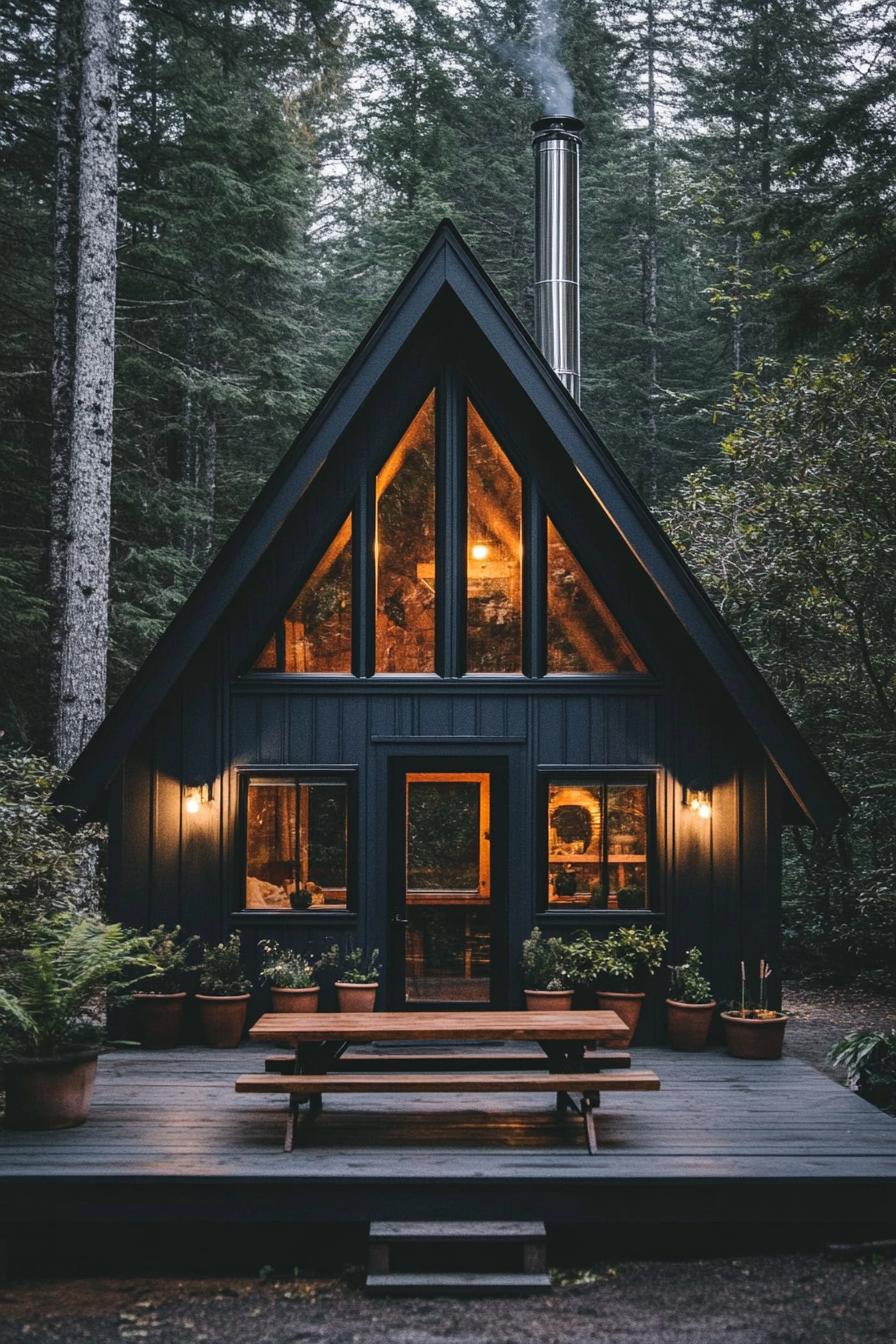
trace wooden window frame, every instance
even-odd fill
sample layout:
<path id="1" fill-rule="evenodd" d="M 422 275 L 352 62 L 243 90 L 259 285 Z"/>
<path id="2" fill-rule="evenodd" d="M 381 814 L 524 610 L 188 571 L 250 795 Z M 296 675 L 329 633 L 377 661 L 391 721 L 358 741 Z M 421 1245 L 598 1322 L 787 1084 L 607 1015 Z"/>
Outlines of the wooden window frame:
<path id="1" fill-rule="evenodd" d="M 356 921 L 358 913 L 358 772 L 357 767 L 333 766 L 300 766 L 288 765 L 248 765 L 239 767 L 237 773 L 238 795 L 237 859 L 231 920 L 239 922 L 272 921 L 279 924 L 284 921 L 312 923 Z M 302 784 L 340 784 L 346 786 L 346 906 L 317 907 L 306 910 L 267 908 L 249 908 L 245 906 L 245 893 L 248 839 L 248 790 L 254 779 L 289 782 L 296 791 L 296 809 L 299 805 L 298 786 Z"/>
<path id="2" fill-rule="evenodd" d="M 658 856 L 658 771 L 643 767 L 580 767 L 564 765 L 538 766 L 538 786 L 536 793 L 539 820 L 536 827 L 538 888 L 536 896 L 537 919 L 583 922 L 606 922 L 615 924 L 654 920 L 664 914 Z M 549 836 L 547 823 L 550 787 L 552 783 L 602 788 L 604 821 L 600 858 L 602 886 L 606 895 L 609 884 L 608 846 L 610 829 L 606 824 L 606 792 L 609 787 L 645 786 L 647 807 L 646 867 L 649 904 L 643 908 L 627 909 L 609 909 L 550 902 L 548 895 L 549 879 Z"/>

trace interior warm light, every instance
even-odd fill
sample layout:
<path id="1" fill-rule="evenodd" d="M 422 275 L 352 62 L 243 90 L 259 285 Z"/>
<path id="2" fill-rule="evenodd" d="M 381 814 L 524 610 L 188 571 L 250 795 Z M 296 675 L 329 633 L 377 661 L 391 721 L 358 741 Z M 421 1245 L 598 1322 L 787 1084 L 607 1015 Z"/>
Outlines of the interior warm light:
<path id="1" fill-rule="evenodd" d="M 477 561 L 483 561 L 487 559 L 489 554 L 489 547 L 483 543 L 474 543 L 471 548 L 471 557 Z"/>
<path id="2" fill-rule="evenodd" d="M 708 819 L 711 815 L 711 806 L 706 800 L 698 805 L 697 811 L 699 816 L 704 819 Z"/>

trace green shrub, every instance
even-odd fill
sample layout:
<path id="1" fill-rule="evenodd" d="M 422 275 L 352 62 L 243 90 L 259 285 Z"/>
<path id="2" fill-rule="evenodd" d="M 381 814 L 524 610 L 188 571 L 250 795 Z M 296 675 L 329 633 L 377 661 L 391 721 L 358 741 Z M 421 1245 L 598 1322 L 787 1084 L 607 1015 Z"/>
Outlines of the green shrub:
<path id="1" fill-rule="evenodd" d="M 317 977 L 318 966 L 324 962 L 314 963 L 298 951 L 282 947 L 275 939 L 260 940 L 258 945 L 262 953 L 262 965 L 259 972 L 260 978 L 273 987 L 287 989 L 303 989 L 316 987 L 318 982 Z"/>
<path id="2" fill-rule="evenodd" d="M 365 984 L 379 983 L 381 972 L 379 949 L 373 948 L 368 955 L 360 948 L 350 946 L 343 955 L 335 942 L 321 957 L 319 965 L 333 967 L 336 971 L 336 978 L 346 983 Z"/>
<path id="3" fill-rule="evenodd" d="M 186 987 L 189 969 L 188 963 L 191 950 L 198 940 L 194 937 L 184 939 L 180 925 L 169 929 L 161 924 L 147 933 L 152 950 L 152 959 L 156 968 L 153 973 L 145 977 L 136 987 L 140 993 L 155 994 L 166 994 L 182 992 Z"/>
<path id="4" fill-rule="evenodd" d="M 570 981 L 575 987 L 592 988 L 600 986 L 630 992 L 645 975 L 652 975 L 659 969 L 668 940 L 667 934 L 648 925 L 615 927 L 605 938 L 596 939 L 586 931 L 579 933 L 567 947 L 566 957 Z"/>
<path id="5" fill-rule="evenodd" d="M 242 971 L 241 964 L 241 941 L 238 933 L 234 932 L 227 941 L 204 949 L 198 970 L 198 987 L 200 992 L 207 995 L 228 996 L 243 994 L 250 990 L 252 984 Z"/>
<path id="6" fill-rule="evenodd" d="M 545 939 L 540 928 L 534 928 L 522 944 L 521 961 L 524 988 L 532 990 L 564 990 L 570 987 L 570 967 L 565 945 L 557 938 Z"/>
<path id="7" fill-rule="evenodd" d="M 687 950 L 682 964 L 669 966 L 670 976 L 669 997 L 678 1002 L 689 1004 L 703 1004 L 711 1002 L 714 996 L 710 982 L 702 973 L 702 954 L 697 947 Z"/>
<path id="8" fill-rule="evenodd" d="M 5 1057 L 52 1057 L 100 1043 L 103 1032 L 96 1019 L 96 996 L 102 991 L 122 993 L 154 965 L 154 939 L 89 915 L 61 913 L 35 923 L 29 944 L 11 958 L 5 969 L 6 988 L 0 990 L 0 1053 Z"/>
<path id="9" fill-rule="evenodd" d="M 44 759 L 17 748 L 0 749 L 0 855 L 0 947 L 12 948 L 26 945 L 34 919 L 64 910 L 98 914 L 102 905 L 103 887 L 99 851 L 104 832 L 96 825 L 82 825 L 75 830 L 64 823 L 75 814 L 52 801 L 52 793 L 63 777 L 61 772 Z"/>
<path id="10" fill-rule="evenodd" d="M 828 1055 L 829 1063 L 846 1069 L 848 1086 L 881 1107 L 896 1108 L 896 1029 L 875 1032 L 859 1031 L 849 1033 L 834 1045 Z"/>

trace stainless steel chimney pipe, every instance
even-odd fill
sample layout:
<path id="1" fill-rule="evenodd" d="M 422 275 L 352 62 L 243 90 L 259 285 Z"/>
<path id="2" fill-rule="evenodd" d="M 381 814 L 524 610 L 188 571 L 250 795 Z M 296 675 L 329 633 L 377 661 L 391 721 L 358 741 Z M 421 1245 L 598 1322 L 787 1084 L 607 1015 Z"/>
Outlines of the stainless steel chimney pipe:
<path id="1" fill-rule="evenodd" d="M 537 343 L 550 364 L 576 401 L 580 399 L 579 213 L 579 149 L 584 122 L 572 116 L 551 116 L 536 120 L 532 125 L 535 169 L 535 330 Z"/>

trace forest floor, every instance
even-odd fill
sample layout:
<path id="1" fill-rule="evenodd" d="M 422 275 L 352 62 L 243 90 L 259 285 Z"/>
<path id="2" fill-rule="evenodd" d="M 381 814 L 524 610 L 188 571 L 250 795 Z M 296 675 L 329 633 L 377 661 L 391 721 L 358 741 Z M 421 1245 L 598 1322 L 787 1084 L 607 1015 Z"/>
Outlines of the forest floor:
<path id="1" fill-rule="evenodd" d="M 252 1277 L 183 1277 L 161 1274 L 109 1278 L 43 1277 L 0 1284 L 0 1344 L 21 1340 L 34 1344 L 118 1344 L 126 1340 L 162 1344 L 291 1344 L 294 1340 L 334 1344 L 522 1344 L 563 1344 L 575 1337 L 593 1344 L 718 1344 L 894 1344 L 896 1340 L 896 1257 L 871 1251 L 843 1260 L 821 1249 L 775 1251 L 765 1245 L 762 1255 L 704 1248 L 643 1258 L 576 1255 L 577 1266 L 554 1270 L 554 1292 L 534 1299 L 444 1299 L 372 1300 L 362 1293 L 363 1272 L 355 1265 L 275 1277 L 266 1269 Z M 831 1044 L 850 1029 L 891 1027 L 896 1021 L 896 997 L 802 983 L 787 988 L 788 1049 L 837 1077 L 824 1060 Z"/>

